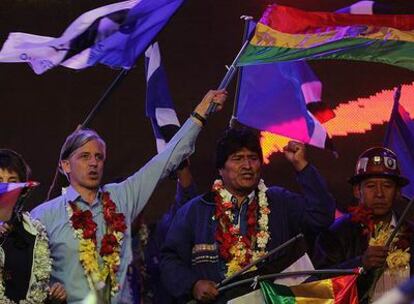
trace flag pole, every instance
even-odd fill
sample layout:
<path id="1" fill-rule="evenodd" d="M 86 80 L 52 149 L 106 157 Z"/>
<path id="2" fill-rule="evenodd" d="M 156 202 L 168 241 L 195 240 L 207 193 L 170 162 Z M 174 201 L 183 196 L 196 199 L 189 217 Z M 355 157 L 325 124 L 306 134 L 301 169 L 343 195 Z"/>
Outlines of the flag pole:
<path id="1" fill-rule="evenodd" d="M 225 89 L 227 88 L 234 76 L 237 70 L 237 66 L 236 65 L 243 52 L 246 48 L 248 46 L 249 42 L 247 39 L 243 44 L 241 48 L 230 66 L 228 68 L 227 72 L 220 83 L 219 87 L 217 88 L 218 90 Z M 209 106 L 205 115 L 207 116 L 214 112 L 219 104 L 212 102 Z"/>
<path id="2" fill-rule="evenodd" d="M 402 225 L 405 220 L 409 210 L 412 206 L 414 202 L 414 198 L 412 198 L 404 210 L 397 223 L 395 227 L 387 241 L 385 247 L 389 247 L 391 244 Z M 401 84 L 395 89 L 394 96 L 394 102 L 393 109 L 391 114 L 391 118 L 393 116 L 394 112 L 398 110 L 398 106 L 401 95 L 401 88 L 402 88 Z M 390 130 L 389 126 L 387 129 L 387 133 L 385 138 L 388 138 Z"/>
<path id="3" fill-rule="evenodd" d="M 238 69 L 235 95 L 234 99 L 232 116 L 230 121 L 230 125 L 231 127 L 233 121 L 237 119 L 237 115 L 236 114 L 238 105 L 238 101 L 240 92 L 240 85 L 242 76 L 242 72 L 243 68 L 242 67 Z M 250 16 L 243 15 L 239 18 L 243 20 L 244 20 L 244 25 L 243 40 L 242 38 L 243 43 L 250 39 L 250 35 L 249 31 L 250 29 L 250 25 L 254 17 Z"/>
<path id="4" fill-rule="evenodd" d="M 399 230 L 404 222 L 407 216 L 408 212 L 411 208 L 414 202 L 414 196 L 409 202 L 405 209 L 404 210 L 397 223 L 389 238 L 388 239 L 386 244 L 385 247 L 389 247 L 394 239 Z"/>
<path id="5" fill-rule="evenodd" d="M 269 257 L 295 242 L 299 239 L 303 238 L 305 236 L 301 233 L 283 243 L 277 247 L 271 250 L 263 256 L 256 260 L 255 260 L 244 267 L 240 270 L 229 277 L 223 280 L 215 286 L 218 288 L 222 286 L 227 284 L 229 281 L 233 280 L 244 273 L 248 270 Z"/>
<path id="6" fill-rule="evenodd" d="M 251 282 L 255 283 L 259 281 L 267 280 L 272 279 L 276 279 L 295 276 L 316 275 L 336 275 L 336 276 L 340 275 L 361 274 L 361 269 L 356 270 L 354 269 L 325 269 L 323 270 L 316 270 L 300 271 L 281 273 L 277 273 L 265 275 L 257 276 L 250 278 L 231 283 L 218 289 L 219 292 L 223 292 L 229 289 Z"/>
<path id="7" fill-rule="evenodd" d="M 83 123 L 79 125 L 77 129 L 83 129 L 89 127 L 90 123 L 96 116 L 98 112 L 109 99 L 110 96 L 116 88 L 126 76 L 130 70 L 122 69 L 106 90 L 102 96 L 94 106 L 87 116 Z M 47 193 L 46 201 L 48 201 L 56 184 L 59 173 L 59 163 L 58 163 L 50 186 Z"/>
<path id="8" fill-rule="evenodd" d="M 398 107 L 401 95 L 401 88 L 402 88 L 401 84 L 397 86 L 394 92 L 393 101 L 393 105 L 389 121 L 390 122 L 394 115 L 395 111 L 398 111 Z M 385 136 L 384 137 L 384 147 L 389 138 L 391 129 L 388 123 L 388 125 Z"/>
<path id="9" fill-rule="evenodd" d="M 90 123 L 95 117 L 98 112 L 109 99 L 110 96 L 116 88 L 126 76 L 128 74 L 129 70 L 125 69 L 122 69 L 107 89 L 99 100 L 88 114 L 86 118 L 81 125 L 81 129 L 88 127 Z"/>

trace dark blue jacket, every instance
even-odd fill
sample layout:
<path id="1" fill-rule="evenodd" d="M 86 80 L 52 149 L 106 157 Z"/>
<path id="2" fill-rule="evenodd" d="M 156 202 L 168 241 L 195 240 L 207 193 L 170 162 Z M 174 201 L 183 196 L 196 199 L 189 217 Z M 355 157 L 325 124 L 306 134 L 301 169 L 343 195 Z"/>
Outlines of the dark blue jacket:
<path id="1" fill-rule="evenodd" d="M 156 225 L 155 230 L 150 235 L 148 243 L 144 251 L 145 257 L 145 263 L 148 277 L 145 288 L 149 290 L 145 291 L 152 294 L 152 303 L 163 304 L 169 304 L 174 303 L 174 299 L 172 297 L 165 289 L 161 281 L 160 274 L 160 255 L 162 246 L 169 228 L 178 209 L 195 197 L 197 196 L 197 189 L 194 183 L 184 189 L 178 182 L 177 187 L 175 201 L 170 208 L 168 212 L 164 214 L 160 221 Z"/>
<path id="2" fill-rule="evenodd" d="M 195 198 L 178 211 L 168 232 L 161 255 L 161 273 L 163 282 L 170 293 L 184 303 L 191 298 L 192 288 L 196 281 L 204 279 L 220 282 L 223 278 L 220 269 L 219 257 L 215 238 L 216 222 L 213 217 L 215 210 L 212 193 L 208 193 Z M 269 218 L 269 230 L 271 238 L 267 246 L 267 251 L 288 240 L 300 232 L 304 232 L 308 236 L 315 236 L 323 229 L 327 228 L 334 220 L 335 203 L 327 188 L 325 183 L 313 166 L 309 165 L 297 174 L 297 179 L 303 190 L 304 196 L 279 187 L 270 187 L 267 192 L 270 211 Z"/>

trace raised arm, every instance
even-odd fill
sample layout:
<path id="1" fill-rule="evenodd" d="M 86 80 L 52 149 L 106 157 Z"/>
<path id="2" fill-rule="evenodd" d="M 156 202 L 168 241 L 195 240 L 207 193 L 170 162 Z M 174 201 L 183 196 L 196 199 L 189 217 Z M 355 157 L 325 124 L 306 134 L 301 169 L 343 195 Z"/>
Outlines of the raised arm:
<path id="1" fill-rule="evenodd" d="M 222 90 L 212 90 L 207 93 L 203 99 L 195 109 L 191 116 L 169 142 L 164 151 L 152 158 L 147 164 L 134 174 L 121 183 L 108 185 L 106 187 L 112 195 L 117 196 L 121 204 L 120 209 L 132 219 L 136 217 L 145 205 L 160 180 L 176 168 L 181 162 L 184 159 L 194 152 L 196 139 L 207 117 L 207 110 L 210 104 L 214 102 L 218 105 L 216 111 L 220 111 L 227 96 L 226 92 Z"/>
<path id="2" fill-rule="evenodd" d="M 290 221 L 298 223 L 302 231 L 306 232 L 308 231 L 317 234 L 323 229 L 327 229 L 334 221 L 335 206 L 335 202 L 333 197 L 330 193 L 324 180 L 313 166 L 309 164 L 306 158 L 305 147 L 302 143 L 291 141 L 284 149 L 285 156 L 293 165 L 297 173 L 297 179 L 302 188 L 302 195 L 286 193 L 288 205 Z"/>

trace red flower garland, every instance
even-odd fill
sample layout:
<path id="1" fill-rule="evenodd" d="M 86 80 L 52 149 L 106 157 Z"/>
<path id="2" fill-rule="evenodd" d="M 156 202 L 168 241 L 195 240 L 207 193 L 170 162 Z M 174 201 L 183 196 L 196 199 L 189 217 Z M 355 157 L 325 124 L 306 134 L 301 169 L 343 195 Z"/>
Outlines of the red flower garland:
<path id="1" fill-rule="evenodd" d="M 362 225 L 363 230 L 363 234 L 364 236 L 368 236 L 374 231 L 376 222 L 373 219 L 373 209 L 369 208 L 364 205 L 359 205 L 357 206 L 353 206 L 348 209 L 351 215 L 351 222 L 358 223 Z"/>
<path id="2" fill-rule="evenodd" d="M 72 223 L 73 228 L 76 229 L 82 229 L 83 233 L 83 238 L 88 239 L 92 239 L 96 245 L 96 233 L 97 225 L 93 220 L 91 211 L 88 210 L 84 211 L 80 210 L 74 203 L 70 202 L 69 203 L 71 206 L 73 211 L 73 215 L 70 219 Z"/>
<path id="3" fill-rule="evenodd" d="M 112 254 L 115 247 L 120 245 L 113 233 L 115 232 L 119 232 L 123 233 L 127 227 L 125 223 L 125 217 L 123 213 L 116 213 L 116 204 L 112 201 L 108 192 L 104 192 L 102 196 L 103 204 L 103 211 L 107 232 L 103 237 L 101 243 L 100 255 L 103 256 Z M 74 229 L 82 229 L 84 239 L 91 239 L 96 245 L 97 241 L 96 236 L 97 225 L 94 221 L 90 210 L 82 211 L 74 202 L 69 202 L 74 214 L 70 218 Z"/>
<path id="4" fill-rule="evenodd" d="M 247 235 L 240 236 L 240 232 L 231 221 L 229 217 L 225 212 L 234 208 L 232 203 L 228 204 L 227 202 L 223 204 L 220 196 L 217 192 L 214 199 L 216 204 L 215 217 L 218 223 L 215 235 L 216 240 L 220 243 L 219 250 L 220 255 L 226 262 L 232 260 L 232 255 L 230 254 L 230 250 L 236 243 L 241 242 L 245 244 L 246 248 L 252 249 L 255 241 L 254 237 L 256 233 L 257 211 L 257 203 L 255 198 L 249 205 L 247 212 Z M 249 263 L 252 256 L 251 250 L 246 250 L 245 261 L 241 266 L 244 267 Z"/>

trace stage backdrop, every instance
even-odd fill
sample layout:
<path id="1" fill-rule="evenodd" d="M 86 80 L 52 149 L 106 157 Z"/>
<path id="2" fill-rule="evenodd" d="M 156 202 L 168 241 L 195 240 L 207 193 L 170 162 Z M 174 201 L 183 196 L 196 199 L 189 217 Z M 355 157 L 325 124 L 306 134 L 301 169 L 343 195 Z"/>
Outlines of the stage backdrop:
<path id="1" fill-rule="evenodd" d="M 0 64 L 0 101 L 1 105 L 0 128 L 0 146 L 14 149 L 25 156 L 33 171 L 33 178 L 41 183 L 41 187 L 34 193 L 28 205 L 29 209 L 43 201 L 56 169 L 59 151 L 66 136 L 76 128 L 119 72 L 103 66 L 93 67 L 79 72 L 59 67 L 38 76 L 25 64 Z M 270 1 L 258 0 L 194 0 L 187 1 L 158 37 L 172 95 L 175 102 L 179 119 L 183 122 L 207 90 L 216 87 L 226 72 L 225 65 L 230 63 L 240 47 L 243 25 L 239 18 L 243 14 L 258 18 L 263 10 Z M 90 126 L 97 130 L 107 142 L 108 152 L 104 181 L 108 182 L 131 174 L 146 163 L 157 152 L 150 123 L 145 116 L 145 83 L 143 61 L 141 57 L 132 70 Z M 323 83 L 323 99 L 333 107 L 360 98 L 366 98 L 385 89 L 391 89 L 401 83 L 408 84 L 414 82 L 414 73 L 403 69 L 377 64 L 330 61 L 311 62 L 311 66 Z M 59 36 L 70 22 L 83 12 L 114 1 L 70 0 L 1 0 L 0 5 L 0 43 L 4 42 L 9 32 L 25 32 L 48 36 Z M 340 158 L 335 158 L 331 152 L 309 148 L 309 158 L 320 170 L 327 180 L 337 200 L 339 208 L 344 209 L 352 199 L 351 188 L 346 181 L 353 173 L 353 167 L 360 152 L 373 145 L 382 145 L 386 124 L 373 125 L 372 130 L 332 139 Z M 216 173 L 213 165 L 215 140 L 227 125 L 232 111 L 234 91 L 234 82 L 229 89 L 229 100 L 224 111 L 212 116 L 198 139 L 196 153 L 191 159 L 191 167 L 200 191 L 208 190 Z M 270 158 L 270 164 L 265 167 L 263 175 L 267 184 L 277 184 L 298 192 L 293 170 L 281 154 L 273 154 Z M 146 215 L 150 221 L 157 219 L 174 200 L 175 182 L 170 179 L 162 182 L 145 209 Z M 333 11 L 353 3 L 353 1 L 309 0 L 279 0 L 279 4 L 289 5 L 307 10 L 322 10 Z M 61 179 L 52 196 L 58 195 L 65 181 Z"/>

